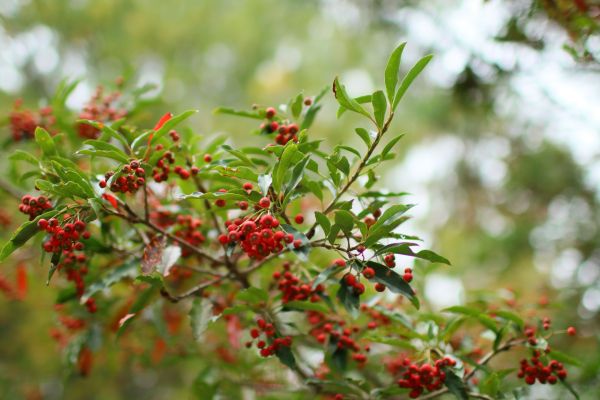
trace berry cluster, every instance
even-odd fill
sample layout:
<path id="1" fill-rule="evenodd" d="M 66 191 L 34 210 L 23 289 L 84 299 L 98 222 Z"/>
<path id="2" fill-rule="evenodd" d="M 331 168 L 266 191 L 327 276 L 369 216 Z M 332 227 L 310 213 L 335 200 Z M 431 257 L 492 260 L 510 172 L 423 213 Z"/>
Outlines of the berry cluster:
<path id="1" fill-rule="evenodd" d="M 126 117 L 127 111 L 123 109 L 119 109 L 115 107 L 115 103 L 119 100 L 121 93 L 117 91 L 104 96 L 103 97 L 104 91 L 103 87 L 99 86 L 79 115 L 79 119 L 91 120 L 101 122 L 113 121 Z M 95 139 L 99 137 L 101 131 L 97 128 L 88 124 L 81 123 L 77 125 L 77 130 L 80 137 L 91 139 Z"/>
<path id="2" fill-rule="evenodd" d="M 85 231 L 86 225 L 84 221 L 74 218 L 69 214 L 63 215 L 63 226 L 60 225 L 57 218 L 52 218 L 48 220 L 42 218 L 38 222 L 38 227 L 51 235 L 50 239 L 43 243 L 43 250 L 49 253 L 57 253 L 63 250 L 69 251 L 72 250 L 82 250 L 85 246 L 80 240 L 81 238 L 86 239 L 90 238 L 90 233 Z M 73 220 L 73 222 L 68 221 Z"/>
<path id="3" fill-rule="evenodd" d="M 202 225 L 202 221 L 189 215 L 178 215 L 176 221 L 177 225 L 179 225 L 174 232 L 175 236 L 179 237 L 192 245 L 197 246 L 201 244 L 205 241 L 205 236 L 199 229 Z M 194 253 L 186 247 L 182 247 L 182 257 L 188 257 Z"/>
<path id="4" fill-rule="evenodd" d="M 220 235 L 218 239 L 221 244 L 238 243 L 244 252 L 251 258 L 260 260 L 272 253 L 277 253 L 284 249 L 284 243 L 288 244 L 293 242 L 296 247 L 301 247 L 301 241 L 294 241 L 294 236 L 277 229 L 281 223 L 270 214 L 266 214 L 261 217 L 243 219 L 239 218 L 232 221 L 226 221 L 225 224 L 229 233 Z"/>
<path id="5" fill-rule="evenodd" d="M 118 177 L 114 177 L 110 185 L 110 191 L 117 193 L 136 193 L 139 188 L 145 185 L 145 170 L 140 166 L 140 162 L 135 160 L 122 167 Z M 99 186 L 104 189 L 107 185 L 107 181 L 115 174 L 112 172 L 107 172 L 104 179 L 99 182 Z"/>
<path id="6" fill-rule="evenodd" d="M 52 208 L 51 204 L 47 197 L 41 196 L 35 197 L 30 195 L 26 195 L 21 198 L 21 203 L 19 206 L 19 211 L 25 214 L 29 215 L 29 220 L 32 220 L 39 215 L 43 214 L 47 210 Z"/>
<path id="7" fill-rule="evenodd" d="M 74 250 L 63 250 L 63 253 L 61 261 L 57 266 L 57 270 L 66 274 L 67 281 L 74 283 L 77 297 L 81 297 L 84 293 L 85 289 L 85 283 L 84 278 L 88 273 L 88 268 L 86 264 L 87 258 L 85 254 L 75 254 Z M 85 306 L 90 313 L 94 313 L 98 310 L 94 299 L 90 298 L 85 302 Z"/>
<path id="8" fill-rule="evenodd" d="M 275 354 L 281 347 L 290 347 L 292 343 L 292 339 L 290 336 L 280 337 L 276 337 L 276 331 L 274 326 L 272 323 L 268 323 L 263 319 L 257 319 L 257 328 L 251 328 L 250 333 L 252 340 L 246 343 L 246 347 L 250 348 L 254 340 L 257 340 L 256 346 L 260 351 L 260 355 L 263 357 L 268 357 Z M 264 335 L 264 340 L 259 338 Z"/>
<path id="9" fill-rule="evenodd" d="M 56 118 L 52 114 L 52 107 L 43 107 L 36 113 L 30 110 L 21 110 L 21 100 L 17 100 L 14 105 L 13 110 L 10 114 L 9 118 L 13 139 L 17 141 L 34 138 L 35 133 L 35 129 L 39 126 L 49 129 L 56 122 Z"/>
<path id="10" fill-rule="evenodd" d="M 369 227 L 370 227 L 375 224 L 377 220 L 381 215 L 382 214 L 381 209 L 377 208 L 372 212 L 372 216 L 366 216 L 364 219 L 364 223 Z"/>
<path id="11" fill-rule="evenodd" d="M 365 304 L 361 304 L 361 309 L 364 313 L 368 314 L 371 320 L 367 323 L 367 328 L 371 330 L 375 329 L 379 326 L 383 326 L 391 324 L 391 319 L 383 313 Z"/>
<path id="12" fill-rule="evenodd" d="M 518 373 L 518 378 L 523 378 L 528 385 L 533 385 L 536 381 L 536 380 L 543 384 L 547 383 L 552 384 L 557 383 L 558 379 L 563 380 L 567 378 L 567 372 L 564 368 L 563 364 L 555 360 L 551 360 L 546 366 L 540 359 L 540 351 L 535 350 L 530 360 L 524 359 L 520 360 L 520 369 Z"/>
<path id="13" fill-rule="evenodd" d="M 388 370 L 394 374 L 402 374 L 396 383 L 402 388 L 411 389 L 409 393 L 409 398 L 416 398 L 426 391 L 432 392 L 441 388 L 445 380 L 446 375 L 442 368 L 447 367 L 451 367 L 456 365 L 456 361 L 447 356 L 436 361 L 433 365 L 426 363 L 420 365 L 411 362 L 410 358 L 406 357 L 401 362 L 394 365 L 388 365 Z"/>
<path id="14" fill-rule="evenodd" d="M 310 302 L 318 302 L 320 299 L 320 295 L 325 289 L 323 285 L 317 285 L 313 290 L 310 284 L 304 283 L 298 277 L 293 275 L 290 271 L 285 271 L 283 274 L 277 271 L 273 273 L 273 279 L 277 281 L 278 288 L 282 293 L 282 301 L 284 304 L 292 301 L 299 301 L 310 300 Z"/>
<path id="15" fill-rule="evenodd" d="M 365 291 L 365 285 L 360 282 L 359 281 L 356 276 L 350 273 L 348 273 L 343 277 L 345 284 L 349 287 L 351 287 L 356 294 L 359 295 L 363 294 Z M 366 269 L 373 271 L 374 276 L 374 272 L 372 268 L 368 267 L 363 270 L 363 275 Z M 367 274 L 370 274 L 370 271 L 367 271 Z M 384 289 L 385 291 L 385 287 L 384 285 Z"/>
<path id="16" fill-rule="evenodd" d="M 156 168 L 153 169 L 152 173 L 153 177 L 156 182 L 162 182 L 168 180 L 169 173 L 171 172 L 170 164 L 172 164 L 176 161 L 173 152 L 169 151 L 166 151 L 158 160 L 156 164 Z M 157 146 L 157 151 L 159 146 L 162 148 L 162 145 Z"/>
<path id="17" fill-rule="evenodd" d="M 347 350 L 353 352 L 352 359 L 362 366 L 367 362 L 367 356 L 361 352 L 361 348 L 352 336 L 360 332 L 360 328 L 356 327 L 348 328 L 343 320 L 337 321 L 330 319 L 323 313 L 315 311 L 306 312 L 308 321 L 313 327 L 309 332 L 319 343 L 324 344 L 329 343 L 340 350 Z M 364 351 L 369 352 L 370 348 L 368 345 L 364 347 Z"/>
<path id="18" fill-rule="evenodd" d="M 387 254 L 384 258 L 384 264 L 390 268 L 394 268 L 395 266 L 395 255 L 391 253 L 389 254 Z"/>
<path id="19" fill-rule="evenodd" d="M 273 119 L 277 113 L 275 109 L 270 107 L 265 110 L 265 114 L 267 121 L 262 123 L 260 126 L 261 131 L 267 134 L 277 132 L 275 139 L 276 144 L 284 145 L 291 140 L 291 141 L 298 142 L 297 134 L 299 131 L 298 125 L 294 123 L 289 123 L 279 122 Z"/>

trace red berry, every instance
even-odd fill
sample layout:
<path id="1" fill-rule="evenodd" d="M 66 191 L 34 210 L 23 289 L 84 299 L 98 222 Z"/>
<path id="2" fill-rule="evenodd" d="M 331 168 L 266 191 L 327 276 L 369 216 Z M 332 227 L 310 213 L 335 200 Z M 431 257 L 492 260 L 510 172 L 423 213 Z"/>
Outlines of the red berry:
<path id="1" fill-rule="evenodd" d="M 413 275 L 410 273 L 406 273 L 403 275 L 403 279 L 407 282 L 411 282 L 413 278 Z"/>
<path id="2" fill-rule="evenodd" d="M 296 215 L 294 219 L 297 224 L 301 224 L 304 222 L 304 218 L 303 215 L 299 214 L 297 215 Z"/>
<path id="3" fill-rule="evenodd" d="M 203 158 L 206 163 L 210 163 L 212 160 L 212 156 L 209 154 L 205 154 Z"/>
<path id="4" fill-rule="evenodd" d="M 384 284 L 380 283 L 376 283 L 374 287 L 377 292 L 381 292 L 385 291 L 386 287 Z"/>
<path id="5" fill-rule="evenodd" d="M 99 185 L 101 188 L 105 188 L 107 185 L 106 181 L 105 180 L 101 180 L 99 183 Z"/>
<path id="6" fill-rule="evenodd" d="M 215 205 L 218 207 L 225 207 L 226 203 L 227 202 L 223 199 L 218 199 L 215 201 Z"/>
<path id="7" fill-rule="evenodd" d="M 253 189 L 253 187 L 252 183 L 248 182 L 245 182 L 243 185 L 243 189 L 248 191 Z"/>
<path id="8" fill-rule="evenodd" d="M 261 208 L 265 208 L 265 209 L 270 207 L 271 202 L 270 202 L 269 198 L 265 197 L 264 197 L 260 199 L 259 203 L 258 203 Z"/>
<path id="9" fill-rule="evenodd" d="M 334 260 L 333 260 L 332 264 L 339 266 L 337 267 L 342 267 L 346 266 L 346 263 L 344 259 L 339 258 Z"/>
<path id="10" fill-rule="evenodd" d="M 575 336 L 577 332 L 576 333 L 576 328 L 572 326 L 571 326 L 567 328 L 567 334 L 570 336 Z"/>
<path id="11" fill-rule="evenodd" d="M 270 107 L 265 110 L 265 112 L 266 118 L 270 119 L 274 117 L 276 114 L 276 110 L 272 107 Z"/>
<path id="12" fill-rule="evenodd" d="M 363 269 L 362 273 L 365 278 L 370 279 L 374 277 L 375 276 L 375 272 L 373 268 L 369 267 L 367 267 Z"/>

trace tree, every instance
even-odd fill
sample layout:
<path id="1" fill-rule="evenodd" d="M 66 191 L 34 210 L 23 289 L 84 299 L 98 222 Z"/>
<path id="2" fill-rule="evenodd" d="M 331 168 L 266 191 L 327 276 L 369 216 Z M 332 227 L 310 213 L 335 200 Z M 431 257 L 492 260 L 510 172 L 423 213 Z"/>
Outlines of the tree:
<path id="1" fill-rule="evenodd" d="M 420 249 L 419 237 L 398 231 L 412 205 L 399 202 L 406 193 L 393 193 L 379 187 L 377 170 L 391 160 L 403 135 L 392 135 L 395 111 L 407 90 L 433 56 L 424 56 L 400 79 L 400 64 L 405 44 L 398 46 L 391 55 L 384 72 L 384 90 L 352 98 L 336 77 L 331 89 L 339 105 L 338 118 L 349 112 L 361 116 L 367 125 L 355 129 L 365 148 L 339 145 L 328 151 L 311 135 L 311 127 L 329 87 L 314 97 L 299 94 L 279 109 L 256 105 L 246 112 L 222 107 L 214 112 L 255 120 L 258 140 L 270 139 L 268 145 L 236 148 L 224 136 L 202 140 L 192 129 L 180 127 L 195 111 L 163 115 L 150 130 L 135 125 L 135 116 L 143 107 L 138 90 L 128 94 L 98 90 L 75 119 L 64 103 L 77 84 L 64 83 L 48 106 L 36 111 L 16 106 L 10 117 L 14 143 L 36 141 L 36 154 L 17 148 L 10 158 L 20 166 L 23 181 L 33 179 L 37 193 L 22 196 L 19 210 L 31 219 L 16 230 L 0 252 L 1 261 L 43 233 L 41 247 L 49 258 L 48 284 L 61 287 L 57 298 L 60 327 L 53 335 L 64 348 L 67 361 L 82 375 L 93 373 L 94 358 L 101 352 L 100 337 L 112 336 L 124 343 L 149 320 L 157 331 L 150 358 L 157 364 L 169 353 L 188 356 L 191 337 L 219 370 L 199 374 L 193 385 L 199 397 L 240 397 L 238 381 L 258 392 L 289 397 L 311 393 L 333 398 L 434 398 L 449 393 L 460 399 L 518 397 L 523 384 L 555 384 L 579 397 L 568 382 L 566 364 L 578 364 L 576 359 L 551 348 L 548 343 L 556 334 L 576 335 L 575 327 L 554 330 L 548 316 L 532 315 L 527 307 L 484 298 L 467 306 L 454 306 L 439 312 L 421 309 L 418 292 L 412 283 L 420 271 L 396 265 L 407 257 L 450 266 L 450 261 L 430 250 Z M 493 365 L 497 354 L 512 353 L 508 369 Z M 256 359 L 277 358 L 294 376 L 285 375 L 272 359 L 257 367 Z M 180 327 L 183 314 L 188 313 L 191 330 Z M 9 192 L 15 192 L 10 183 L 2 183 Z"/>

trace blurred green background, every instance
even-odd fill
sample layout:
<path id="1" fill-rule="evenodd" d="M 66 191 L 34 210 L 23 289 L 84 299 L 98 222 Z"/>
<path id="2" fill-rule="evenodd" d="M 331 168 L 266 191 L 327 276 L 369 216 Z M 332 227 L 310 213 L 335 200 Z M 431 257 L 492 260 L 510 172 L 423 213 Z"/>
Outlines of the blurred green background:
<path id="1" fill-rule="evenodd" d="M 32 108 L 45 104 L 62 78 L 82 80 L 67 104 L 79 110 L 98 84 L 110 84 L 118 76 L 125 76 L 130 87 L 156 84 L 147 118 L 148 124 L 166 111 L 201 110 L 192 125 L 202 133 L 228 132 L 240 145 L 259 140 L 248 133 L 254 124 L 210 113 L 218 105 L 247 109 L 252 103 L 278 105 L 302 90 L 309 95 L 316 94 L 338 74 L 354 96 L 382 86 L 382 72 L 390 52 L 399 42 L 408 41 L 404 67 L 431 51 L 436 57 L 402 103 L 392 130 L 406 133 L 398 162 L 384 174 L 383 186 L 412 193 L 408 201 L 417 203 L 409 230 L 424 237 L 427 245 L 452 261 L 452 268 L 429 268 L 419 273 L 426 302 L 434 309 L 461 303 L 504 288 L 506 300 L 535 304 L 543 294 L 557 307 L 552 315 L 557 325 L 574 324 L 581 333 L 577 340 L 563 341 L 563 350 L 580 358 L 584 366 L 572 372 L 573 380 L 586 399 L 599 399 L 600 232 L 599 228 L 600 136 L 600 39 L 596 33 L 600 7 L 577 8 L 576 2 L 512 1 L 273 0 L 235 1 L 79 0 L 0 0 L 0 115 L 8 115 L 16 97 Z M 116 343 L 107 343 L 93 374 L 85 379 L 63 373 L 55 342 L 48 336 L 55 317 L 52 309 L 55 293 L 44 286 L 45 273 L 36 259 L 25 259 L 30 273 L 29 295 L 23 302 L 0 297 L 0 399 L 187 398 L 204 361 L 192 358 L 144 369 L 126 356 Z M 336 121 L 334 101 L 330 95 L 312 134 L 326 139 L 329 145 L 358 142 L 351 132 L 358 120 L 349 114 Z M 4 198 L 1 206 L 13 221 L 3 230 L 2 239 L 26 217 L 14 214 L 15 202 Z M 3 263 L 0 275 L 14 280 L 15 259 Z M 538 384 L 529 396 L 535 399 L 553 398 Z"/>

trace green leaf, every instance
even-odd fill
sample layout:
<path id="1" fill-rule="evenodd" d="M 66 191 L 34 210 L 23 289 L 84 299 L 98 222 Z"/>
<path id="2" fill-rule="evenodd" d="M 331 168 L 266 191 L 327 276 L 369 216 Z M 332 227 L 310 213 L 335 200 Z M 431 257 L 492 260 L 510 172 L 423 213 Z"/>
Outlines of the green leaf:
<path id="1" fill-rule="evenodd" d="M 560 383 L 573 395 L 576 400 L 579 400 L 580 398 L 580 397 L 576 390 L 574 389 L 570 383 L 565 380 L 559 380 Z"/>
<path id="2" fill-rule="evenodd" d="M 273 188 L 278 194 L 281 190 L 285 176 L 287 173 L 289 168 L 293 161 L 294 157 L 298 152 L 297 145 L 290 141 L 285 147 L 279 161 L 275 166 L 273 172 Z"/>
<path id="3" fill-rule="evenodd" d="M 292 171 L 291 179 L 286 183 L 284 192 L 287 193 L 283 202 L 284 208 L 289 200 L 289 198 L 293 191 L 301 181 L 304 173 L 305 168 L 310 160 L 310 158 L 308 155 L 303 158 L 301 162 L 295 165 Z"/>
<path id="4" fill-rule="evenodd" d="M 335 97 L 340 105 L 350 110 L 361 114 L 365 116 L 370 119 L 371 117 L 367 111 L 355 100 L 348 95 L 344 86 L 340 84 L 338 78 L 336 77 L 333 84 L 333 90 Z"/>
<path id="5" fill-rule="evenodd" d="M 286 346 L 279 346 L 276 351 L 275 354 L 281 363 L 294 370 L 297 369 L 295 358 L 292 352 L 290 347 Z"/>
<path id="6" fill-rule="evenodd" d="M 392 109 L 392 113 L 396 108 L 405 93 L 408 89 L 414 80 L 422 71 L 433 57 L 433 55 L 427 55 L 421 59 L 414 65 L 403 79 L 394 98 Z"/>
<path id="7" fill-rule="evenodd" d="M 339 300 L 354 319 L 358 317 L 359 313 L 360 303 L 360 297 L 353 289 L 346 284 L 344 277 L 342 277 L 340 281 L 340 287 L 338 290 L 336 295 Z"/>
<path id="8" fill-rule="evenodd" d="M 357 134 L 363 141 L 366 145 L 369 149 L 372 143 L 371 138 L 367 130 L 363 128 L 356 128 L 355 131 Z"/>
<path id="9" fill-rule="evenodd" d="M 522 318 L 516 314 L 509 311 L 499 310 L 495 311 L 491 313 L 496 315 L 496 316 L 506 320 L 514 322 L 520 329 L 524 329 L 524 322 Z"/>
<path id="10" fill-rule="evenodd" d="M 560 362 L 580 367 L 582 367 L 582 363 L 580 361 L 573 357 L 556 350 L 551 350 L 549 354 L 548 355 L 550 358 L 555 359 Z"/>
<path id="11" fill-rule="evenodd" d="M 294 237 L 294 241 L 299 239 L 301 242 L 301 247 L 297 248 L 291 243 L 287 245 L 288 249 L 292 250 L 301 260 L 306 261 L 311 247 L 310 242 L 304 233 L 301 232 L 292 226 L 287 224 L 281 224 L 281 228 L 287 233 L 291 233 Z"/>
<path id="12" fill-rule="evenodd" d="M 415 308 L 419 309 L 420 305 L 416 294 L 409 284 L 398 274 L 388 267 L 372 261 L 369 261 L 365 264 L 375 270 L 375 276 L 369 280 L 384 284 L 391 292 L 400 294 L 408 298 L 414 306 Z"/>
<path id="13" fill-rule="evenodd" d="M 126 163 L 128 161 L 127 157 L 123 157 L 123 155 L 117 152 L 110 150 L 99 150 L 91 148 L 85 148 L 76 152 L 76 154 L 88 155 L 89 156 L 107 158 L 112 159 L 118 161 L 122 163 Z"/>
<path id="14" fill-rule="evenodd" d="M 308 301 L 290 301 L 292 302 L 285 303 L 284 306 L 287 309 L 305 311 L 316 311 L 327 314 L 331 311 L 323 304 L 321 303 L 315 303 Z"/>
<path id="15" fill-rule="evenodd" d="M 495 320 L 478 310 L 470 307 L 462 306 L 454 306 L 447 308 L 441 311 L 470 316 L 475 318 L 483 325 L 494 332 L 498 334 L 498 328 Z"/>
<path id="16" fill-rule="evenodd" d="M 343 268 L 338 266 L 334 264 L 334 265 L 330 266 L 324 270 L 319 273 L 319 274 L 314 281 L 312 285 L 313 290 L 316 287 L 320 284 L 326 281 L 337 273 L 343 270 Z"/>
<path id="17" fill-rule="evenodd" d="M 263 118 L 264 120 L 264 115 L 256 111 L 251 112 L 232 109 L 233 108 L 231 108 L 220 107 L 213 110 L 214 115 L 215 114 L 225 114 L 243 117 L 262 120 Z"/>
<path id="18" fill-rule="evenodd" d="M 324 214 L 318 211 L 315 211 L 315 217 L 317 224 L 321 226 L 326 236 L 328 235 L 331 229 L 331 222 L 330 222 L 328 217 Z"/>
<path id="19" fill-rule="evenodd" d="M 380 90 L 373 93 L 372 97 L 372 101 L 374 113 L 375 120 L 377 125 L 381 130 L 385 122 L 385 117 L 387 109 L 387 104 L 384 92 Z"/>
<path id="20" fill-rule="evenodd" d="M 154 142 L 159 140 L 168 134 L 168 132 L 175 128 L 178 124 L 187 119 L 198 112 L 198 110 L 188 110 L 179 114 L 174 116 L 164 123 L 162 127 L 156 131 L 153 137 L 152 141 Z M 152 143 L 149 144 L 152 145 Z"/>
<path id="21" fill-rule="evenodd" d="M 35 140 L 41 149 L 43 153 L 46 157 L 57 155 L 57 152 L 55 144 L 51 136 L 45 129 L 41 127 L 37 127 L 35 131 Z"/>
<path id="22" fill-rule="evenodd" d="M 209 323 L 214 320 L 213 311 L 213 304 L 209 299 L 201 298 L 195 298 L 192 304 L 192 307 L 189 313 L 191 326 L 194 339 L 198 342 L 202 342 L 203 335 L 207 328 Z"/>
<path id="23" fill-rule="evenodd" d="M 346 235 L 350 235 L 351 232 L 354 226 L 354 216 L 350 212 L 343 210 L 338 210 L 335 214 L 335 222 L 341 229 Z"/>
<path id="24" fill-rule="evenodd" d="M 395 337 L 388 337 L 368 334 L 362 338 L 368 341 L 385 344 L 392 346 L 401 348 L 414 350 L 415 348 L 410 341 L 402 339 Z"/>
<path id="25" fill-rule="evenodd" d="M 102 141 L 98 140 L 86 140 L 83 144 L 91 147 L 97 150 L 102 152 L 106 152 L 106 154 L 111 154 L 112 158 L 123 163 L 129 163 L 129 157 L 119 148 L 107 142 Z"/>
<path id="26" fill-rule="evenodd" d="M 304 99 L 303 93 L 299 93 L 291 103 L 291 110 L 293 117 L 297 119 L 300 115 L 302 111 Z"/>
<path id="27" fill-rule="evenodd" d="M 469 398 L 467 389 L 466 385 L 461 378 L 456 375 L 451 369 L 447 368 L 443 368 L 446 374 L 446 378 L 444 384 L 448 389 L 457 399 L 464 400 L 468 400 Z"/>
<path id="28" fill-rule="evenodd" d="M 39 164 L 39 160 L 32 154 L 23 150 L 19 149 L 16 149 L 9 157 L 10 160 L 14 160 L 25 161 L 37 167 Z"/>
<path id="29" fill-rule="evenodd" d="M 383 150 L 382 149 L 381 157 L 384 158 L 386 157 L 396 144 L 404 135 L 405 134 L 400 134 L 402 135 L 397 136 L 387 143 Z"/>
<path id="30" fill-rule="evenodd" d="M 402 54 L 404 49 L 407 43 L 405 42 L 399 45 L 392 53 L 390 57 L 386 66 L 384 77 L 385 77 L 385 85 L 387 94 L 390 104 L 393 102 L 396 88 L 398 82 L 399 76 L 399 71 Z"/>
<path id="31" fill-rule="evenodd" d="M 22 246 L 36 234 L 41 231 L 40 230 L 37 225 L 38 221 L 43 218 L 48 219 L 53 217 L 63 210 L 52 210 L 38 216 L 34 220 L 26 222 L 19 227 L 13 234 L 11 238 L 2 248 L 0 251 L 0 261 L 4 260 L 17 249 Z"/>
<path id="32" fill-rule="evenodd" d="M 95 294 L 110 287 L 115 284 L 125 279 L 134 278 L 137 274 L 138 271 L 137 262 L 130 261 L 112 270 L 99 280 L 86 287 L 85 293 L 81 296 L 81 303 L 84 303 Z"/>
<path id="33" fill-rule="evenodd" d="M 250 287 L 239 292 L 236 297 L 237 301 L 238 300 L 247 302 L 251 304 L 257 304 L 262 302 L 266 303 L 269 297 L 268 292 L 262 289 L 255 287 Z"/>
<path id="34" fill-rule="evenodd" d="M 389 253 L 406 255 L 407 256 L 423 259 L 429 261 L 433 263 L 443 263 L 449 265 L 451 265 L 449 261 L 445 258 L 432 251 L 428 250 L 422 250 L 416 253 L 410 247 L 418 245 L 414 243 L 398 243 L 396 244 L 388 245 L 383 247 L 377 251 L 377 254 Z"/>

